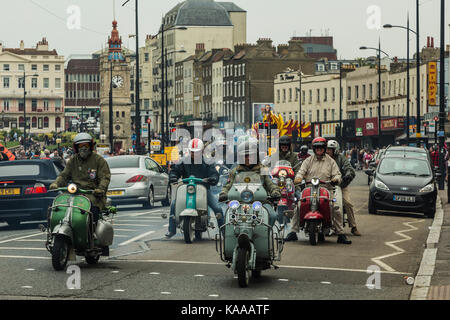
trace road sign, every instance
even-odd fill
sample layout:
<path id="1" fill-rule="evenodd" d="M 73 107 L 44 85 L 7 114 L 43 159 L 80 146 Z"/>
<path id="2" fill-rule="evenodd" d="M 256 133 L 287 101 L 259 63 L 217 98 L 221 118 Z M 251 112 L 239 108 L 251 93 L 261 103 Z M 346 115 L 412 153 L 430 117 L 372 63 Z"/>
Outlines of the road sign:
<path id="1" fill-rule="evenodd" d="M 438 131 L 437 134 L 438 137 L 444 137 L 444 131 Z"/>

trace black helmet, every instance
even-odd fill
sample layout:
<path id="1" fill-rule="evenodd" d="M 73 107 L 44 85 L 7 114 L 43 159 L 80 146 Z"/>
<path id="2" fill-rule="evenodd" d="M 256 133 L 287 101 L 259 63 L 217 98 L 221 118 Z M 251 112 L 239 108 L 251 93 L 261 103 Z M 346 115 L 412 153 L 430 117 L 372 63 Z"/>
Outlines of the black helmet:
<path id="1" fill-rule="evenodd" d="M 285 136 L 280 137 L 279 142 L 279 144 L 280 146 L 285 145 L 289 146 L 291 145 L 291 141 L 290 137 L 285 135 Z"/>
<path id="2" fill-rule="evenodd" d="M 308 147 L 307 145 L 303 145 L 300 147 L 300 151 L 304 154 L 306 154 L 308 151 Z"/>

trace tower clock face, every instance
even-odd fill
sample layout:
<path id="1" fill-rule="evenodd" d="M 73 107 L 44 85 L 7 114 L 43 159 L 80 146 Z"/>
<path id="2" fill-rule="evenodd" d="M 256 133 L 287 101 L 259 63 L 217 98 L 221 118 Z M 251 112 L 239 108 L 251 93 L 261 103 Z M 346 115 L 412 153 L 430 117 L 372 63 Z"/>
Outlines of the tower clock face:
<path id="1" fill-rule="evenodd" d="M 112 78 L 113 85 L 118 88 L 124 87 L 123 86 L 124 82 L 122 77 L 119 75 L 117 75 Z"/>

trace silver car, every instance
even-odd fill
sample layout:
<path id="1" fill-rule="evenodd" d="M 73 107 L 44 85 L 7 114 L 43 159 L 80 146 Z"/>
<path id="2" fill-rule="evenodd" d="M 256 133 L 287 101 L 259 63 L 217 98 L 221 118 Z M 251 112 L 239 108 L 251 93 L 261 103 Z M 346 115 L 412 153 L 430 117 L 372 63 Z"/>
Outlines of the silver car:
<path id="1" fill-rule="evenodd" d="M 162 167 L 152 159 L 146 156 L 132 155 L 125 155 L 106 158 L 108 164 L 111 172 L 111 181 L 106 195 L 110 198 L 113 205 L 122 204 L 143 204 L 144 208 L 153 208 L 155 202 L 161 201 L 163 206 L 169 206 L 171 199 L 170 185 L 167 170 Z"/>

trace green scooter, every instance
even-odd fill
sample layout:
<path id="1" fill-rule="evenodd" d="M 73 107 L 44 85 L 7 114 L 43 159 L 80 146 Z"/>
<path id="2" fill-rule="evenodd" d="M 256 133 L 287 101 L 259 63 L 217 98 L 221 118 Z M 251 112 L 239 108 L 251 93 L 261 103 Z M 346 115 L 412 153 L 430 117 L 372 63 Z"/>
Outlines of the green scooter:
<path id="1" fill-rule="evenodd" d="M 60 188 L 50 191 L 64 191 L 54 199 L 52 206 L 48 210 L 48 221 L 47 228 L 42 227 L 42 231 L 47 231 L 46 249 L 52 254 L 52 265 L 55 270 L 64 270 L 69 260 L 76 260 L 76 255 L 80 256 L 84 256 L 88 264 L 95 264 L 99 261 L 100 255 L 109 256 L 109 247 L 113 242 L 113 229 L 112 224 L 113 216 L 117 211 L 115 207 L 109 207 L 101 213 L 94 231 L 93 214 L 91 211 L 91 201 L 83 194 L 91 194 L 93 190 L 85 190 L 79 189 L 75 184 L 71 184 L 66 188 Z M 105 217 L 111 214 L 111 218 L 108 222 Z"/>
<path id="2" fill-rule="evenodd" d="M 276 224 L 272 227 L 269 221 L 269 207 L 275 200 L 268 197 L 267 193 L 262 184 L 261 176 L 253 172 L 242 172 L 237 175 L 228 195 L 229 200 L 225 223 L 216 237 L 216 249 L 219 253 L 222 261 L 237 274 L 239 287 L 248 287 L 250 277 L 259 278 L 262 271 L 272 267 L 279 268 L 274 265 L 274 261 L 280 261 L 283 248 L 284 227 Z"/>

